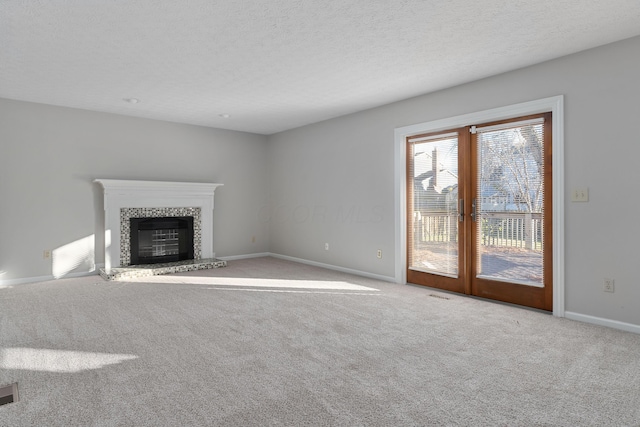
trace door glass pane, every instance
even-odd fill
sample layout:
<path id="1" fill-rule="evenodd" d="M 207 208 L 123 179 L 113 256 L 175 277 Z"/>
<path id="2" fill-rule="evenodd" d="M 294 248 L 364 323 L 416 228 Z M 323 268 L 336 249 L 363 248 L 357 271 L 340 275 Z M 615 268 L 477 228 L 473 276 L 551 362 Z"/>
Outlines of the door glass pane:
<path id="1" fill-rule="evenodd" d="M 409 165 L 411 181 L 408 185 L 412 186 L 413 211 L 410 218 L 409 255 L 409 268 L 415 270 L 453 277 L 458 277 L 459 270 L 458 247 L 458 220 L 457 216 L 458 196 L 458 140 L 457 133 L 427 138 L 417 138 L 409 141 L 412 152 L 412 160 Z"/>
<path id="2" fill-rule="evenodd" d="M 543 217 L 544 213 L 543 198 L 543 152 L 544 144 L 542 119 L 524 124 L 489 128 L 485 131 L 479 129 L 477 136 L 478 150 L 478 183 L 476 203 L 477 223 L 477 258 L 476 277 L 543 287 Z"/>

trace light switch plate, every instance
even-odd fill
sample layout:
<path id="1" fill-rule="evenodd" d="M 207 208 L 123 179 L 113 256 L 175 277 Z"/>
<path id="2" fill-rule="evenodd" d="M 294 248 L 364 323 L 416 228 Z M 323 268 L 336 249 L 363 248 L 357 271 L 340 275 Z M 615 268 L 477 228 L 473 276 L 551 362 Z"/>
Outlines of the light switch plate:
<path id="1" fill-rule="evenodd" d="M 571 195 L 571 201 L 574 202 L 588 202 L 589 200 L 589 189 L 587 188 L 577 188 L 572 190 Z"/>

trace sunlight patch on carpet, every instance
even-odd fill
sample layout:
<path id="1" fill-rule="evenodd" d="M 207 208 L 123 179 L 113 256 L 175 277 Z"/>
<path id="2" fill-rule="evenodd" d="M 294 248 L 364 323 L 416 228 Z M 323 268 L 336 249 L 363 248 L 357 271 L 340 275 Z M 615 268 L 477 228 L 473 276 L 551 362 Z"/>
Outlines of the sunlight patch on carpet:
<path id="1" fill-rule="evenodd" d="M 211 290 L 235 291 L 258 292 L 281 293 L 315 294 L 342 295 L 356 295 L 379 296 L 383 295 L 380 293 L 349 292 L 318 291 L 296 290 L 269 289 L 262 289 L 240 288 L 221 287 L 221 288 L 212 287 L 204 289 Z"/>
<path id="2" fill-rule="evenodd" d="M 138 358 L 136 355 L 119 354 L 45 349 L 27 348 L 18 347 L 0 349 L 0 368 L 5 369 L 38 371 L 62 373 L 74 373 L 102 368 Z"/>
<path id="3" fill-rule="evenodd" d="M 212 277 L 185 276 L 155 276 L 151 278 L 130 279 L 129 282 L 175 283 L 179 283 L 200 285 L 217 286 L 254 287 L 283 288 L 309 289 L 316 290 L 335 290 L 356 291 L 379 292 L 377 289 L 342 281 L 312 280 L 278 279 L 248 278 Z"/>

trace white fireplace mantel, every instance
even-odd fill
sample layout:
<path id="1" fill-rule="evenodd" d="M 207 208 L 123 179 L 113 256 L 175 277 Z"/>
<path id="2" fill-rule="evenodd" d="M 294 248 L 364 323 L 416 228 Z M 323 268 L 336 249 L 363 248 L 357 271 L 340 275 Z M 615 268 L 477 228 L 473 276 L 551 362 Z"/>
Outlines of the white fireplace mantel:
<path id="1" fill-rule="evenodd" d="M 202 258 L 214 258 L 213 245 L 213 223 L 214 193 L 216 188 L 223 185 L 218 183 L 201 183 L 99 179 L 93 181 L 100 184 L 104 190 L 105 232 L 105 269 L 108 273 L 111 268 L 120 266 L 121 235 L 120 229 L 121 208 L 182 208 L 189 207 L 201 209 L 201 244 Z"/>

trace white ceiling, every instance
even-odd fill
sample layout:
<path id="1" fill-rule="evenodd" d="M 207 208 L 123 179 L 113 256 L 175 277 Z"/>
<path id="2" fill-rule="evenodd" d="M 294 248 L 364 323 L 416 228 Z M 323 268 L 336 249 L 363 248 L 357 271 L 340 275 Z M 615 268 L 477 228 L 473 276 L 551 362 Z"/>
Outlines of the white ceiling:
<path id="1" fill-rule="evenodd" d="M 264 134 L 270 134 L 396 101 L 522 67 L 640 34 L 640 0 L 194 0 L 0 0 L 0 97 Z M 126 103 L 122 98 L 139 98 L 138 104 Z"/>

